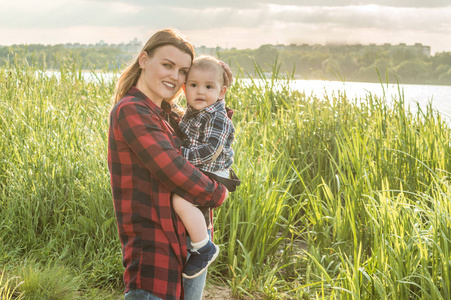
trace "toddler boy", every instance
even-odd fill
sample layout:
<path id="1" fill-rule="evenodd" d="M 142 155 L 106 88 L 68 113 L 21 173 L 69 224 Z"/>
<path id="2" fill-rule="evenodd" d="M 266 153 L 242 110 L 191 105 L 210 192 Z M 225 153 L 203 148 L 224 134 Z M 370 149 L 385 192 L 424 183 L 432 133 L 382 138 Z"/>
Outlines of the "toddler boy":
<path id="1" fill-rule="evenodd" d="M 231 168 L 233 161 L 234 152 L 231 146 L 234 139 L 235 129 L 228 115 L 229 110 L 225 106 L 224 98 L 227 88 L 224 83 L 224 70 L 220 61 L 212 56 L 202 56 L 195 59 L 188 73 L 185 88 L 185 92 L 187 104 L 187 109 L 179 125 L 180 130 L 187 136 L 185 143 L 181 148 L 182 155 L 191 163 L 211 178 L 225 185 L 229 191 L 233 191 L 241 183 Z M 207 228 L 210 224 L 208 207 L 202 210 L 174 193 L 173 199 L 173 208 L 182 221 L 190 237 L 192 247 L 189 251 L 191 254 L 184 268 L 183 277 L 188 278 L 195 278 L 202 274 L 217 257 L 219 253 L 219 247 L 210 241 Z"/>

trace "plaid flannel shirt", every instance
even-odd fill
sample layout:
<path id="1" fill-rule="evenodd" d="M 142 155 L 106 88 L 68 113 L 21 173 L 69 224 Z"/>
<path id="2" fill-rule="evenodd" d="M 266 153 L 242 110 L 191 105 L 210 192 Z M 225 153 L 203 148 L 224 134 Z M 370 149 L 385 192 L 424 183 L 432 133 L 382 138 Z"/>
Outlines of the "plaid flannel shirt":
<path id="1" fill-rule="evenodd" d="M 144 289 L 163 299 L 179 299 L 183 297 L 182 286 L 182 269 L 187 256 L 185 227 L 171 207 L 171 193 L 175 192 L 187 200 L 197 205 L 216 207 L 223 204 L 226 188 L 210 179 L 188 162 L 180 153 L 176 146 L 178 138 L 166 120 L 170 106 L 164 102 L 165 110 L 157 106 L 136 88 L 132 87 L 126 95 L 115 105 L 110 114 L 110 121 L 108 151 L 108 165 L 110 170 L 113 199 L 123 256 L 125 292 L 131 289 Z"/>
<path id="2" fill-rule="evenodd" d="M 182 132 L 188 136 L 190 144 L 189 147 L 181 146 L 181 154 L 191 163 L 203 171 L 212 172 L 228 169 L 233 163 L 234 150 L 230 147 L 234 139 L 235 130 L 232 122 L 227 114 L 224 100 L 218 100 L 218 101 L 202 110 L 196 111 L 188 107 L 187 111 L 183 117 L 179 125 Z M 219 156 L 216 155 L 220 152 Z"/>

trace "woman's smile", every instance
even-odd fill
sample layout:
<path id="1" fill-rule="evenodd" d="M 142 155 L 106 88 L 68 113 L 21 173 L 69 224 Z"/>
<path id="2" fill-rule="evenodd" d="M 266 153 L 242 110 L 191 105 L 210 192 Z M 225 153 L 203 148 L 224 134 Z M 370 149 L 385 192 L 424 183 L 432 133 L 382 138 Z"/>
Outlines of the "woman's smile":
<path id="1" fill-rule="evenodd" d="M 165 81 L 163 81 L 163 84 L 169 88 L 172 89 L 173 89 L 177 86 L 175 84 Z"/>

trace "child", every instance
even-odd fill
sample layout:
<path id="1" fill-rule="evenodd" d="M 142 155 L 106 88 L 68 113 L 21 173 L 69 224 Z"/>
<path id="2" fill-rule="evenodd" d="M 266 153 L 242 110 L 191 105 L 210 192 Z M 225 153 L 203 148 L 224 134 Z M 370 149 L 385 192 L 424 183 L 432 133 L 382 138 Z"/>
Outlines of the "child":
<path id="1" fill-rule="evenodd" d="M 186 80 L 185 89 L 187 109 L 179 125 L 181 130 L 187 137 L 185 145 L 181 147 L 181 154 L 190 162 L 211 178 L 223 183 L 229 191 L 233 191 L 240 182 L 231 168 L 234 153 L 231 145 L 234 139 L 235 130 L 226 110 L 224 99 L 227 88 L 224 84 L 224 70 L 220 61 L 212 56 L 201 56 L 193 61 Z M 208 207 L 203 211 L 174 193 L 173 199 L 173 208 L 182 221 L 190 237 L 192 246 L 191 255 L 184 268 L 183 277 L 188 278 L 195 278 L 202 274 L 217 257 L 219 253 L 219 247 L 211 242 L 208 235 L 207 227 L 210 223 Z"/>

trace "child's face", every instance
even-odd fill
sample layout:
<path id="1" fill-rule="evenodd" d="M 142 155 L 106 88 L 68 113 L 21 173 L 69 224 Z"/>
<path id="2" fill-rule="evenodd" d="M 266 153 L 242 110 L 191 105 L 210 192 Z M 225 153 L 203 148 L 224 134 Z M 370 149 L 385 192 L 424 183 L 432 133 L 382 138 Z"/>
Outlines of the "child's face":
<path id="1" fill-rule="evenodd" d="M 187 104 L 195 110 L 201 110 L 215 103 L 218 99 L 222 99 L 227 89 L 221 82 L 222 80 L 218 71 L 212 68 L 205 69 L 193 68 L 189 71 L 185 89 Z"/>

